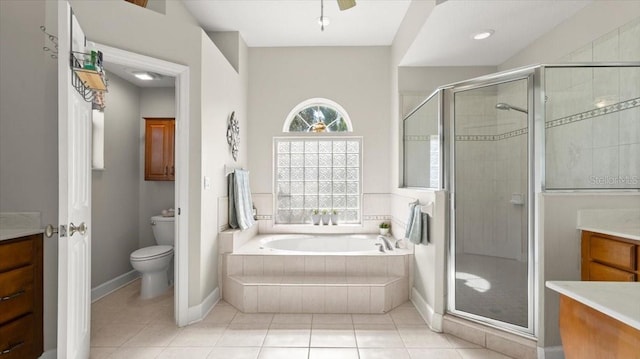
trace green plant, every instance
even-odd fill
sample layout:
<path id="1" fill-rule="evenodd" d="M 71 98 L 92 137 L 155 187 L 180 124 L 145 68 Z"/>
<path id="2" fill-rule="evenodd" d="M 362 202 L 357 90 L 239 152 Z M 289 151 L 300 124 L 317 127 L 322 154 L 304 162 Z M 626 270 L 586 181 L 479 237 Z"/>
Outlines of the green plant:
<path id="1" fill-rule="evenodd" d="M 328 214 L 328 210 L 324 209 L 322 211 L 323 216 L 324 215 Z"/>
<path id="2" fill-rule="evenodd" d="M 338 213 L 338 211 L 334 209 L 333 211 L 332 209 L 332 213 L 333 215 L 337 215 Z"/>
<path id="3" fill-rule="evenodd" d="M 313 209 L 312 212 L 313 215 L 317 215 L 319 214 L 319 210 L 317 209 Z"/>
<path id="4" fill-rule="evenodd" d="M 386 222 L 382 222 L 379 224 L 379 228 L 383 229 L 387 229 L 390 228 L 390 223 Z"/>

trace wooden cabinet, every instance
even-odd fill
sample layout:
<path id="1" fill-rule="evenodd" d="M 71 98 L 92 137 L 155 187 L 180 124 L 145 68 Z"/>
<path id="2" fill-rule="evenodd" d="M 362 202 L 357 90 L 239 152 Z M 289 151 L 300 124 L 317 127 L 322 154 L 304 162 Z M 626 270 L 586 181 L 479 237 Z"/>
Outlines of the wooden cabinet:
<path id="1" fill-rule="evenodd" d="M 560 296 L 560 315 L 559 322 L 565 358 L 570 359 L 635 358 L 640 358 L 640 331 L 605 314 L 564 295 Z"/>
<path id="2" fill-rule="evenodd" d="M 175 118 L 145 118 L 145 180 L 154 181 L 175 181 L 175 176 L 174 150 L 175 138 Z"/>
<path id="3" fill-rule="evenodd" d="M 640 254 L 640 242 L 620 237 L 613 236 L 595 232 L 582 231 L 582 245 L 581 279 L 595 281 L 640 281 L 640 270 L 638 261 Z"/>
<path id="4" fill-rule="evenodd" d="M 37 358 L 43 353 L 43 297 L 42 274 L 42 234 L 37 234 L 4 241 L 0 241 L 0 354 L 2 358 L 19 358 L 24 359 Z"/>

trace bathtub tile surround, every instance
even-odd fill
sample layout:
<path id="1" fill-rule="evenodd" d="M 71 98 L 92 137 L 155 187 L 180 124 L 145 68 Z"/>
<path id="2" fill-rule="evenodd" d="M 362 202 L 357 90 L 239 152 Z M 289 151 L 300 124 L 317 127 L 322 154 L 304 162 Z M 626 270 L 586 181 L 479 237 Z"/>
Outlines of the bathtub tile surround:
<path id="1" fill-rule="evenodd" d="M 331 254 L 324 252 L 298 252 L 277 250 L 266 247 L 270 240 L 291 240 L 293 235 L 269 236 L 261 235 L 246 241 L 242 240 L 226 231 L 221 237 L 220 247 L 222 268 L 222 296 L 226 301 L 245 313 L 381 313 L 386 312 L 408 300 L 411 274 L 412 251 L 407 249 L 398 249 L 384 253 L 379 253 L 374 245 L 375 236 L 350 238 L 358 241 L 367 241 L 368 252 L 338 252 Z M 244 242 L 239 248 L 233 240 Z"/>
<path id="2" fill-rule="evenodd" d="M 385 313 L 409 299 L 409 267 L 410 255 L 346 256 L 334 255 L 299 256 L 293 255 L 250 255 L 228 254 L 227 259 L 226 275 L 223 280 L 223 298 L 241 311 L 248 313 L 255 312 L 282 313 Z M 274 274 L 264 264 L 273 260 L 282 261 L 282 270 Z M 337 272 L 335 267 L 326 266 L 326 263 L 344 263 L 342 272 Z"/>

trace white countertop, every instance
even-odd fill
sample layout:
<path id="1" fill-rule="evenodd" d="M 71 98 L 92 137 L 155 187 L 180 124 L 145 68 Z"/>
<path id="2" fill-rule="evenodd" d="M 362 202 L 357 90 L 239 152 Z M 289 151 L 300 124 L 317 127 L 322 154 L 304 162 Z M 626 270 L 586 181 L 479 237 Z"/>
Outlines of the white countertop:
<path id="1" fill-rule="evenodd" d="M 640 241 L 640 224 L 636 225 L 626 225 L 628 226 L 613 224 L 599 224 L 597 225 L 578 225 L 577 228 L 584 231 L 588 231 L 601 233 L 633 240 Z"/>
<path id="2" fill-rule="evenodd" d="M 546 286 L 555 291 L 590 307 L 626 324 L 636 329 L 640 329 L 640 283 L 628 282 L 609 282 L 587 281 L 547 281 Z"/>
<path id="3" fill-rule="evenodd" d="M 36 234 L 42 233 L 45 232 L 41 229 L 0 229 L 0 241 L 8 240 L 20 237 Z"/>

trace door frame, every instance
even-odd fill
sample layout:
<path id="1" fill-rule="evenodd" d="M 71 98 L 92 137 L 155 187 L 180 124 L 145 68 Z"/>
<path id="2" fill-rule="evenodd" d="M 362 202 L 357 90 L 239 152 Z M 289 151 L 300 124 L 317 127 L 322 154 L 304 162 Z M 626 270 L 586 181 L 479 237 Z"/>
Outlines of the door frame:
<path id="1" fill-rule="evenodd" d="M 488 75 L 450 85 L 445 88 L 445 107 L 447 112 L 445 116 L 445 138 L 450 141 L 446 148 L 445 161 L 449 169 L 445 178 L 445 188 L 450 192 L 448 249 L 447 260 L 447 289 L 446 312 L 495 328 L 529 338 L 536 338 L 538 334 L 538 319 L 537 315 L 539 306 L 537 287 L 538 275 L 536 265 L 537 253 L 535 224 L 536 198 L 534 190 L 536 181 L 533 176 L 535 143 L 534 132 L 534 121 L 539 104 L 535 102 L 535 87 L 537 79 L 536 66 L 530 66 Z M 527 256 L 528 283 L 527 288 L 527 326 L 524 327 L 464 312 L 455 308 L 455 275 L 456 211 L 455 164 L 456 160 L 455 149 L 455 93 L 461 92 L 522 79 L 527 79 L 527 98 L 530 105 L 527 117 L 527 167 L 528 171 L 527 180 L 527 232 L 528 238 L 526 246 L 528 251 Z"/>
<path id="2" fill-rule="evenodd" d="M 189 180 L 189 120 L 190 72 L 189 67 L 124 50 L 97 43 L 92 43 L 91 47 L 102 52 L 109 62 L 125 66 L 145 69 L 163 75 L 175 77 L 175 98 L 176 108 L 175 113 L 176 125 L 175 148 L 176 167 L 175 184 L 175 196 L 174 201 L 177 212 L 175 218 L 175 255 L 174 267 L 175 287 L 174 308 L 176 325 L 183 327 L 188 324 L 188 236 Z"/>

